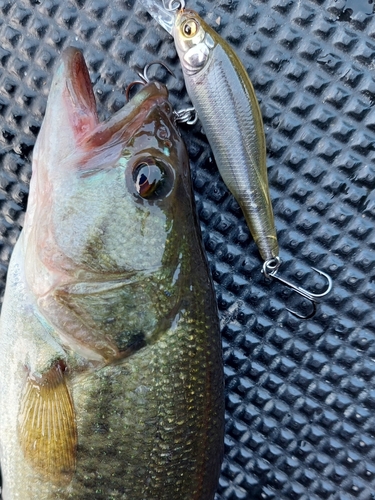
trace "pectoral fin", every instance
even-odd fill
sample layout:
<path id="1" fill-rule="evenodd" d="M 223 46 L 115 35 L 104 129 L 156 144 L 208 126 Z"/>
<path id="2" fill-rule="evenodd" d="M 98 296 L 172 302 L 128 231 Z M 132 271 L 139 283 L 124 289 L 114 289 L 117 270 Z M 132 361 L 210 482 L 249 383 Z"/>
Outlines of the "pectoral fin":
<path id="1" fill-rule="evenodd" d="M 47 372 L 39 376 L 28 375 L 21 401 L 19 420 L 19 440 L 25 457 L 30 464 L 44 479 L 58 485 L 63 485 L 69 483 L 75 470 L 77 435 L 73 403 L 66 383 L 63 364 L 59 362 Z"/>

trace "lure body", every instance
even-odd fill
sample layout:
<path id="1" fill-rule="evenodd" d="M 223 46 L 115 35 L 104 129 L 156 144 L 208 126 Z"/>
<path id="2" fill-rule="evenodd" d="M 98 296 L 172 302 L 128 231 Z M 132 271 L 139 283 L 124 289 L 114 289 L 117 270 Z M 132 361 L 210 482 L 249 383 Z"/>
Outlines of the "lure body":
<path id="1" fill-rule="evenodd" d="M 175 10 L 167 10 L 166 6 L 154 0 L 140 0 L 152 16 L 173 36 L 183 71 L 187 91 L 202 124 L 223 180 L 241 207 L 250 230 L 264 261 L 271 260 L 278 256 L 279 251 L 267 176 L 265 138 L 260 108 L 251 82 L 243 65 L 231 47 L 209 26 L 203 21 L 195 11 L 187 9 Z"/>
<path id="2" fill-rule="evenodd" d="M 183 70 L 187 91 L 198 114 L 212 149 L 220 173 L 225 183 L 241 207 L 247 223 L 264 261 L 278 256 L 278 245 L 267 175 L 265 138 L 260 108 L 251 82 L 243 65 L 231 47 L 192 10 L 184 10 L 177 16 L 173 34 Z M 187 36 L 185 32 L 189 30 L 196 31 L 195 35 Z"/>
<path id="3" fill-rule="evenodd" d="M 10 264 L 0 324 L 0 458 L 4 500 L 115 500 L 212 500 L 216 490 L 223 451 L 223 380 L 221 346 L 215 299 L 195 215 L 187 155 L 184 144 L 176 130 L 166 88 L 158 83 L 146 85 L 128 104 L 108 121 L 99 124 L 89 75 L 80 51 L 68 48 L 53 80 L 45 117 L 34 152 L 30 194 L 24 229 L 17 243 Z"/>

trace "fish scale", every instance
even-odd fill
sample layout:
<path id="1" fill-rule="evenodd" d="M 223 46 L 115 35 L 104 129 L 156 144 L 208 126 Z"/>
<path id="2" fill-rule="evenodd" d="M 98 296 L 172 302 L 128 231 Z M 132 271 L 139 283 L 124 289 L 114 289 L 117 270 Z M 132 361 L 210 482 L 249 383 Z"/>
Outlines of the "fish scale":
<path id="1" fill-rule="evenodd" d="M 174 340 L 172 344 L 165 342 L 156 343 L 146 352 L 138 352 L 129 363 L 123 363 L 121 367 L 108 368 L 73 388 L 73 398 L 79 402 L 77 413 L 91 418 L 92 422 L 101 421 L 102 429 L 94 433 L 89 421 L 81 426 L 87 431 L 80 434 L 81 452 L 84 457 L 81 468 L 77 468 L 77 480 L 81 483 L 82 491 L 88 495 L 93 493 L 99 485 L 103 496 L 98 498 L 106 498 L 105 492 L 111 488 L 117 489 L 123 493 L 118 498 L 135 498 L 166 499 L 172 498 L 176 487 L 176 481 L 184 482 L 178 491 L 182 498 L 207 498 L 210 493 L 199 490 L 199 480 L 193 480 L 197 466 L 191 460 L 192 450 L 204 437 L 205 432 L 203 427 L 197 427 L 196 412 L 210 395 L 205 393 L 196 381 L 204 367 L 203 363 L 198 364 L 199 356 L 192 359 L 191 365 L 184 370 L 185 378 L 180 374 L 171 388 L 171 373 L 178 373 L 178 367 L 183 363 L 180 335 L 185 336 L 185 331 L 174 332 Z M 92 445 L 93 435 L 98 441 L 97 445 L 99 457 L 105 449 L 111 455 L 127 455 L 126 462 L 120 461 L 114 464 L 109 461 L 107 480 L 104 468 L 97 469 L 98 460 Z M 131 397 L 113 400 L 113 393 L 118 394 L 116 386 L 126 376 L 126 387 Z M 186 394 L 182 384 L 193 387 L 198 394 L 186 400 Z M 123 427 L 126 438 L 119 443 L 118 435 Z M 204 470 L 206 456 L 202 455 L 199 469 Z M 154 374 L 156 382 L 150 387 L 149 373 Z M 188 484 L 182 479 L 187 476 L 191 476 L 192 484 Z M 108 390 L 107 380 L 111 380 L 109 387 L 114 386 L 114 391 Z M 100 401 L 100 406 L 92 408 L 94 401 Z M 129 456 L 128 448 L 133 449 L 133 456 Z M 199 348 L 189 343 L 189 349 Z M 134 436 L 142 436 L 142 440 L 134 439 Z M 86 406 L 85 401 L 91 408 L 81 408 Z M 212 449 L 209 444 L 204 449 Z M 183 448 L 183 453 L 179 452 L 179 448 Z M 92 473 L 87 477 L 87 470 Z M 174 348 L 174 343 L 180 347 Z"/>

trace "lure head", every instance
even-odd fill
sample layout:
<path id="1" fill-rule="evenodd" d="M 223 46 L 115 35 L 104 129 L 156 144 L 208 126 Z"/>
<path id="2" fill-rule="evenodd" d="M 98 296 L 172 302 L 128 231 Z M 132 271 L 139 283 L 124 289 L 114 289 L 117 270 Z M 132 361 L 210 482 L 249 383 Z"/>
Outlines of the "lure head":
<path id="1" fill-rule="evenodd" d="M 173 31 L 176 47 L 183 69 L 184 73 L 190 76 L 195 75 L 208 67 L 211 57 L 212 52 L 217 43 L 215 39 L 216 34 L 198 15 L 195 11 L 186 9 L 180 11 L 177 15 Z"/>

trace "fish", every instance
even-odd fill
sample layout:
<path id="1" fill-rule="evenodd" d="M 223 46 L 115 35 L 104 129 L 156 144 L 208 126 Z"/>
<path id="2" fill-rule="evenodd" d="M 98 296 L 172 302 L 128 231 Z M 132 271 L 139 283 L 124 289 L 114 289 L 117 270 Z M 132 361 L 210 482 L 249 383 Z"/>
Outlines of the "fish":
<path id="1" fill-rule="evenodd" d="M 45 115 L 33 152 L 32 173 L 25 223 L 11 258 L 0 322 L 0 459 L 2 479 L 2 500 L 87 500 L 92 498 L 106 500 L 212 500 L 216 491 L 223 454 L 224 404 L 222 352 L 216 301 L 196 214 L 187 151 L 175 124 L 167 88 L 159 82 L 146 83 L 125 106 L 103 123 L 99 121 L 89 73 L 81 51 L 71 46 L 63 52 L 52 82 Z"/>
<path id="2" fill-rule="evenodd" d="M 173 36 L 183 73 L 187 92 L 197 113 L 211 148 L 219 171 L 224 182 L 242 209 L 247 224 L 263 260 L 271 263 L 273 267 L 279 264 L 279 248 L 267 175 L 265 136 L 261 112 L 252 83 L 241 61 L 231 46 L 193 10 L 184 8 L 184 0 L 161 3 L 161 0 L 139 0 L 149 13 Z"/>

